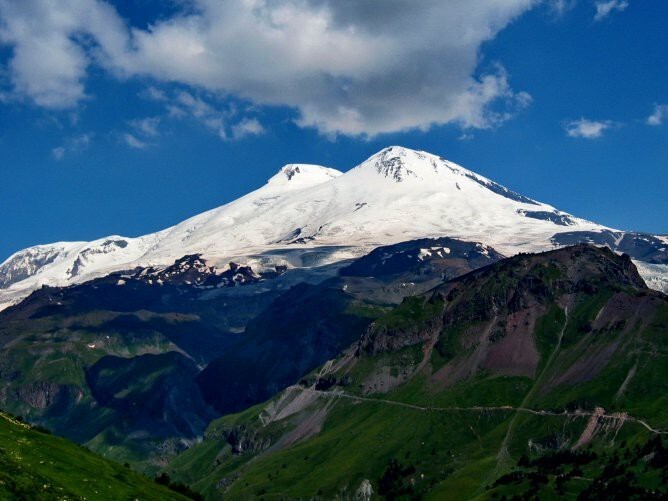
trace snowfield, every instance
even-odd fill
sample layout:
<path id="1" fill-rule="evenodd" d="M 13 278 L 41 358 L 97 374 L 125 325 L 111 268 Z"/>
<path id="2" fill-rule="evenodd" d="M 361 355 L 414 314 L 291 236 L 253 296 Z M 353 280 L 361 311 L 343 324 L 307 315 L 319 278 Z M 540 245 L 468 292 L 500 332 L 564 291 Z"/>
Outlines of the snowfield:
<path id="1" fill-rule="evenodd" d="M 0 265 L 0 309 L 16 302 L 43 285 L 66 286 L 117 271 L 142 266 L 164 266 L 187 254 L 200 254 L 210 264 L 224 270 L 230 261 L 252 266 L 256 272 L 278 265 L 293 267 L 314 267 L 365 254 L 375 247 L 417 238 L 446 236 L 482 242 L 506 255 L 547 250 L 557 245 L 552 239 L 556 233 L 580 231 L 615 231 L 622 238 L 624 233 L 573 216 L 509 190 L 456 164 L 434 155 L 395 146 L 382 150 L 346 173 L 320 166 L 296 164 L 286 165 L 262 187 L 230 203 L 191 218 L 163 231 L 136 238 L 112 236 L 89 242 L 64 242 L 33 247 L 17 252 Z M 641 264 L 639 268 L 651 286 L 665 290 L 668 286 L 668 264 Z"/>

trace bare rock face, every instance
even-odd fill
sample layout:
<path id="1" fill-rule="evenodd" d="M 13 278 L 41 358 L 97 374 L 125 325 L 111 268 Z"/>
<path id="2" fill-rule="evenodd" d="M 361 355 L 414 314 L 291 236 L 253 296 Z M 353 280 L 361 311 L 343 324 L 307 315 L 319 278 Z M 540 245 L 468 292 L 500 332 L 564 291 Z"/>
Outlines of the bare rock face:
<path id="1" fill-rule="evenodd" d="M 213 266 L 208 265 L 206 260 L 199 254 L 183 256 L 168 267 L 160 268 L 149 267 L 137 270 L 128 276 L 124 276 L 123 280 L 134 279 L 152 285 L 193 286 L 214 288 L 231 287 L 256 283 L 262 280 L 262 276 L 255 273 L 251 267 L 230 262 L 227 269 L 220 270 Z"/>
<path id="2" fill-rule="evenodd" d="M 403 348 L 425 342 L 437 337 L 443 326 L 442 320 L 438 315 L 435 318 L 429 319 L 420 324 L 416 323 L 400 327 L 395 327 L 384 324 L 373 324 L 367 331 L 358 344 L 357 354 L 374 355 L 386 352 L 398 351 Z M 413 301 L 412 297 L 409 301 Z"/>
<path id="3" fill-rule="evenodd" d="M 262 435 L 255 430 L 250 429 L 244 426 L 240 426 L 224 430 L 223 434 L 230 445 L 234 454 L 243 454 L 249 452 L 260 452 L 267 449 L 272 445 L 271 440 L 267 437 Z"/>
<path id="4" fill-rule="evenodd" d="M 16 390 L 16 396 L 19 400 L 24 402 L 34 409 L 44 410 L 58 403 L 63 404 L 74 403 L 80 399 L 83 395 L 83 389 L 74 385 L 63 385 L 47 381 L 41 381 L 20 386 Z"/>
<path id="5" fill-rule="evenodd" d="M 46 249 L 38 248 L 32 248 L 18 253 L 11 257 L 0 266 L 0 288 L 7 287 L 16 282 L 23 280 L 32 276 L 41 268 L 50 264 L 58 257 L 59 250 L 51 248 Z"/>

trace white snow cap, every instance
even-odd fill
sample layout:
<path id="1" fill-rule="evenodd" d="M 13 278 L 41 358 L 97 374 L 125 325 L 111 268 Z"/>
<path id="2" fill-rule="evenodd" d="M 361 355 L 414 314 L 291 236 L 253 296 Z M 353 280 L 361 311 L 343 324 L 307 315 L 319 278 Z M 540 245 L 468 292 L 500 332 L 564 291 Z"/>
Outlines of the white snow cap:
<path id="1" fill-rule="evenodd" d="M 410 180 L 416 180 L 420 181 L 432 179 L 455 173 L 473 173 L 440 157 L 423 151 L 418 151 L 399 146 L 390 146 L 373 155 L 353 170 L 364 172 L 373 172 L 395 182 L 402 182 Z"/>
<path id="2" fill-rule="evenodd" d="M 236 200 L 193 217 L 163 231 L 137 238 L 109 237 L 92 242 L 61 243 L 36 247 L 17 253 L 0 265 L 0 309 L 16 302 L 44 284 L 55 286 L 69 285 L 120 270 L 131 270 L 138 266 L 167 266 L 186 255 L 199 254 L 211 265 L 222 266 L 231 261 L 269 269 L 277 264 L 299 267 L 314 267 L 359 256 L 378 246 L 420 238 L 445 236 L 483 243 L 508 256 L 521 252 L 543 251 L 554 247 L 553 237 L 559 233 L 579 231 L 588 232 L 617 231 L 570 215 L 511 190 L 439 156 L 398 146 L 391 146 L 380 151 L 345 173 L 318 165 L 286 164 L 262 187 Z M 657 265 L 652 269 L 640 267 L 654 285 L 668 277 L 668 265 Z"/>
<path id="3" fill-rule="evenodd" d="M 312 186 L 329 181 L 343 174 L 338 170 L 322 166 L 309 164 L 288 164 L 283 167 L 272 177 L 268 180 L 268 184 L 272 186 L 288 186 L 292 188 L 298 188 Z"/>

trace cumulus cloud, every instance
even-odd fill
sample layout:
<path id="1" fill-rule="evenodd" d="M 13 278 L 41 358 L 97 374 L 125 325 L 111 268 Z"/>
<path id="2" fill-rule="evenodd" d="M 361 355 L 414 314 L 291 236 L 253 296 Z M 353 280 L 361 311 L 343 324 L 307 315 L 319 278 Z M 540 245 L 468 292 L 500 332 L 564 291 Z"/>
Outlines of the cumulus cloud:
<path id="1" fill-rule="evenodd" d="M 436 124 L 457 123 L 466 128 L 488 128 L 498 125 L 529 101 L 527 94 L 511 89 L 506 73 L 498 69 L 476 76 L 481 44 L 491 39 L 514 19 L 541 1 L 537 0 L 384 0 L 382 10 L 376 0 L 190 0 L 190 8 L 142 29 L 129 26 L 110 5 L 101 0 L 0 0 L 0 43 L 11 45 L 15 52 L 9 64 L 14 91 L 48 108 L 68 108 L 86 98 L 85 79 L 90 64 L 99 65 L 117 77 L 144 76 L 158 82 L 174 82 L 262 105 L 288 106 L 296 110 L 296 122 L 303 127 L 314 127 L 325 134 L 372 135 L 415 128 L 426 129 Z M 220 120 L 215 118 L 208 127 L 215 128 Z"/>
<path id="2" fill-rule="evenodd" d="M 16 93 L 32 98 L 38 105 L 55 109 L 71 107 L 86 97 L 84 79 L 88 65 L 95 61 L 113 68 L 113 61 L 126 51 L 127 31 L 122 21 L 111 6 L 99 0 L 71 0 L 60 2 L 49 0 L 0 0 L 0 43 L 13 46 L 13 55 L 9 63 L 10 81 Z"/>
<path id="3" fill-rule="evenodd" d="M 600 21 L 607 17 L 614 11 L 618 11 L 620 12 L 626 9 L 629 5 L 628 1 L 624 0 L 609 0 L 607 1 L 597 1 L 595 5 L 596 11 L 594 18 L 595 21 Z"/>
<path id="4" fill-rule="evenodd" d="M 479 81 L 473 83 L 460 97 L 453 109 L 454 114 L 450 121 L 457 122 L 464 128 L 471 128 L 486 129 L 496 127 L 508 120 L 518 111 L 530 105 L 533 98 L 526 92 L 513 92 L 509 84 L 506 72 L 502 67 L 497 66 L 497 73 L 486 75 Z M 491 105 L 497 100 L 503 100 L 502 111 L 495 110 Z"/>
<path id="5" fill-rule="evenodd" d="M 665 119 L 668 118 L 668 104 L 655 104 L 653 113 L 646 119 L 646 124 L 654 126 L 662 125 Z"/>
<path id="6" fill-rule="evenodd" d="M 600 138 L 606 130 L 607 130 L 615 126 L 614 122 L 607 120 L 600 121 L 582 118 L 575 120 L 567 121 L 564 125 L 566 132 L 569 137 L 592 139 Z"/>
<path id="7" fill-rule="evenodd" d="M 52 149 L 51 152 L 53 156 L 56 160 L 62 160 L 67 154 L 82 151 L 88 148 L 92 139 L 92 133 L 84 133 L 72 137 L 67 140 L 61 145 Z"/>

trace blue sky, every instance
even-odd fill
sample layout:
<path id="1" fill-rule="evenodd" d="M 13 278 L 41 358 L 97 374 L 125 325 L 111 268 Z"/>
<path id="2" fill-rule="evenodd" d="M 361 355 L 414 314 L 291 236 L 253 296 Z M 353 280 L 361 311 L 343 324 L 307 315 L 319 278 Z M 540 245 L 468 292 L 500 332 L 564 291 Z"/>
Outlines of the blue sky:
<path id="1" fill-rule="evenodd" d="M 286 162 L 318 163 L 345 171 L 387 145 L 398 144 L 439 154 L 522 193 L 579 216 L 618 228 L 668 234 L 668 41 L 665 27 L 668 5 L 664 0 L 549 1 L 513 0 L 421 1 L 387 0 L 382 12 L 373 0 L 246 0 L 103 1 L 99 0 L 0 0 L 0 203 L 2 231 L 0 261 L 25 246 L 61 240 L 88 240 L 111 234 L 135 236 L 160 229 L 231 200 L 259 186 Z"/>

